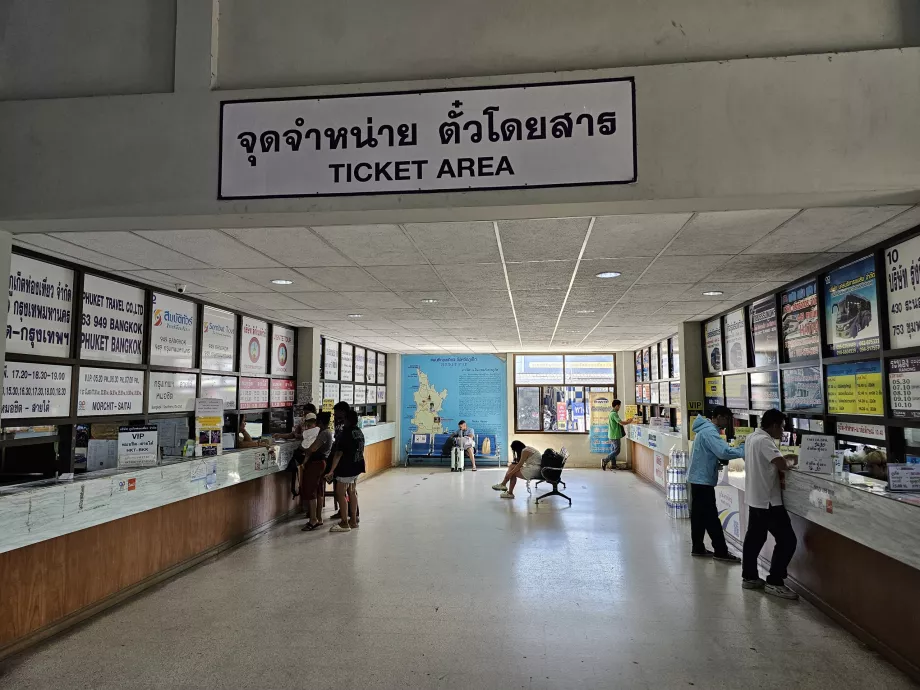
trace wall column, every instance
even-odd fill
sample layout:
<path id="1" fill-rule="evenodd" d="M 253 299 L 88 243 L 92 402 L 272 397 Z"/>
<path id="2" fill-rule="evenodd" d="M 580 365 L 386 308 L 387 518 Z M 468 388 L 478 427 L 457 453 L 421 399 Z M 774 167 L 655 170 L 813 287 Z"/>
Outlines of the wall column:
<path id="1" fill-rule="evenodd" d="M 702 335 L 702 322 L 682 322 L 678 327 L 678 333 L 680 352 L 681 409 L 683 438 L 688 438 L 692 420 L 698 413 L 702 413 L 704 400 L 704 387 L 702 365 L 703 358 L 701 341 Z M 691 403 L 699 403 L 699 409 L 691 409 Z"/>
<path id="2" fill-rule="evenodd" d="M 301 386 L 309 383 L 309 400 L 320 409 L 322 401 L 322 395 L 320 377 L 321 347 L 320 334 L 318 329 L 306 327 L 297 328 L 297 366 L 296 377 L 298 389 L 296 401 L 297 405 L 305 404 L 308 400 L 301 400 Z"/>

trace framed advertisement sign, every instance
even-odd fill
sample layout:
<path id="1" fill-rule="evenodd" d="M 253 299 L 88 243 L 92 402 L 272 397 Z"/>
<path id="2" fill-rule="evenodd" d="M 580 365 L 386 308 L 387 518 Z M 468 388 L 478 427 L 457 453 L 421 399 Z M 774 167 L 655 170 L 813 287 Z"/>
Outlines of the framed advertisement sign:
<path id="1" fill-rule="evenodd" d="M 828 365 L 826 373 L 827 385 L 827 409 L 829 414 L 882 416 L 884 412 L 884 402 L 881 365 L 879 361 L 870 361 Z"/>
<path id="2" fill-rule="evenodd" d="M 197 332 L 197 308 L 195 303 L 168 295 L 154 292 L 152 297 L 150 364 L 182 368 L 191 368 L 195 366 L 195 352 Z"/>
<path id="3" fill-rule="evenodd" d="M 144 371 L 138 370 L 80 367 L 77 403 L 77 416 L 122 415 L 134 415 L 143 414 L 144 379 Z"/>
<path id="4" fill-rule="evenodd" d="M 834 356 L 876 351 L 880 350 L 878 301 L 876 287 L 875 260 L 873 256 L 867 256 L 832 271 L 825 278 L 825 329 L 829 352 Z M 891 311 L 893 317 L 901 312 Z"/>
<path id="5" fill-rule="evenodd" d="M 706 347 L 706 359 L 708 371 L 711 374 L 720 373 L 723 369 L 722 338 L 721 319 L 717 318 L 705 323 L 704 327 Z"/>
<path id="6" fill-rule="evenodd" d="M 365 348 L 355 346 L 354 351 L 354 381 L 357 383 L 364 383 L 366 375 L 365 373 L 366 353 Z"/>
<path id="7" fill-rule="evenodd" d="M 198 380 L 198 375 L 173 372 L 150 371 L 148 375 L 148 412 L 153 413 L 179 412 L 194 411 Z"/>
<path id="8" fill-rule="evenodd" d="M 782 392 L 784 411 L 800 411 L 821 412 L 824 408 L 823 383 L 820 367 L 808 366 L 786 369 L 782 370 Z"/>
<path id="9" fill-rule="evenodd" d="M 270 407 L 277 408 L 293 407 L 294 403 L 296 387 L 296 382 L 292 379 L 271 379 L 270 384 Z"/>
<path id="10" fill-rule="evenodd" d="M 325 337 L 323 340 L 323 380 L 339 380 L 339 349 L 340 343 Z"/>
<path id="11" fill-rule="evenodd" d="M 659 381 L 661 377 L 659 373 L 659 365 L 660 361 L 659 357 L 658 344 L 651 346 L 651 358 L 650 356 L 651 374 L 650 379 L 653 381 Z"/>
<path id="12" fill-rule="evenodd" d="M 378 385 L 385 385 L 386 381 L 386 354 L 378 352 L 376 356 L 377 361 L 376 372 L 376 381 Z"/>
<path id="13" fill-rule="evenodd" d="M 47 417 L 69 417 L 73 367 L 69 366 L 23 362 L 5 362 L 4 370 L 2 409 L 0 419 L 17 419 Z"/>
<path id="14" fill-rule="evenodd" d="M 746 369 L 748 365 L 746 321 L 743 308 L 727 314 L 724 318 L 726 363 L 725 365 L 728 370 Z"/>
<path id="15" fill-rule="evenodd" d="M 651 348 L 645 348 L 642 352 L 642 381 L 651 381 Z"/>
<path id="16" fill-rule="evenodd" d="M 778 361 L 777 318 L 776 301 L 775 296 L 771 295 L 752 304 L 750 308 L 750 317 L 754 356 L 754 367 L 774 366 Z"/>
<path id="17" fill-rule="evenodd" d="M 342 343 L 340 347 L 339 371 L 339 377 L 341 381 L 354 381 L 354 355 L 355 349 L 353 345 L 346 343 Z"/>
<path id="18" fill-rule="evenodd" d="M 748 385 L 748 374 L 734 374 L 724 376 L 724 387 L 726 402 L 726 406 L 733 409 L 750 409 L 750 395 Z"/>
<path id="19" fill-rule="evenodd" d="M 376 367 L 377 361 L 375 352 L 368 350 L 366 360 L 366 382 L 369 384 L 376 384 Z"/>
<path id="20" fill-rule="evenodd" d="M 233 376 L 202 375 L 201 380 L 201 398 L 219 398 L 223 400 L 225 410 L 233 409 L 237 409 L 237 378 Z"/>
<path id="21" fill-rule="evenodd" d="M 723 386 L 723 381 L 721 376 L 709 377 L 704 379 L 704 393 L 707 406 L 713 407 L 725 404 L 725 400 Z"/>
<path id="22" fill-rule="evenodd" d="M 206 305 L 203 309 L 202 330 L 202 369 L 229 372 L 234 370 L 234 353 L 236 349 L 236 316 L 230 312 Z"/>
<path id="23" fill-rule="evenodd" d="M 243 316 L 241 320 L 241 326 L 242 336 L 240 340 L 240 370 L 241 374 L 260 375 L 265 375 L 268 370 L 267 364 L 268 358 L 268 327 L 266 322 Z"/>
<path id="24" fill-rule="evenodd" d="M 891 247 L 885 251 L 885 263 L 890 349 L 897 349 L 917 346 L 920 342 L 920 320 L 916 315 L 916 306 L 920 297 L 920 282 L 913 277 L 916 270 L 917 259 L 920 255 L 920 235 Z"/>
<path id="25" fill-rule="evenodd" d="M 669 369 L 670 354 L 669 351 L 669 340 L 666 340 L 659 343 L 659 365 L 660 377 L 663 379 L 667 379 L 674 375 Z"/>
<path id="26" fill-rule="evenodd" d="M 70 356 L 73 304 L 74 271 L 65 268 L 13 253 L 11 257 L 8 295 L 9 299 L 6 338 L 6 352 L 24 354 L 66 358 Z"/>
<path id="27" fill-rule="evenodd" d="M 759 410 L 780 409 L 779 376 L 777 372 L 773 371 L 766 372 L 756 372 L 750 374 L 750 409 Z"/>
<path id="28" fill-rule="evenodd" d="M 288 376 L 294 376 L 294 360 L 293 356 L 294 338 L 294 330 L 274 324 L 272 326 L 272 347 L 271 370 L 271 375 Z"/>
<path id="29" fill-rule="evenodd" d="M 892 412 L 893 417 L 912 419 L 920 419 L 920 357 L 895 358 L 889 361 L 889 368 L 888 381 Z"/>
<path id="30" fill-rule="evenodd" d="M 82 359 L 113 361 L 136 364 L 142 363 L 143 350 L 145 298 L 146 294 L 143 289 L 85 273 L 82 299 L 83 305 L 81 328 L 81 344 L 80 355 Z"/>
<path id="31" fill-rule="evenodd" d="M 263 409 L 269 407 L 269 379 L 265 378 L 251 378 L 241 377 L 239 380 L 239 409 Z"/>
<path id="32" fill-rule="evenodd" d="M 818 358 L 820 347 L 820 338 L 818 318 L 817 284 L 814 279 L 782 293 L 781 294 L 784 361 L 791 363 L 812 360 Z"/>

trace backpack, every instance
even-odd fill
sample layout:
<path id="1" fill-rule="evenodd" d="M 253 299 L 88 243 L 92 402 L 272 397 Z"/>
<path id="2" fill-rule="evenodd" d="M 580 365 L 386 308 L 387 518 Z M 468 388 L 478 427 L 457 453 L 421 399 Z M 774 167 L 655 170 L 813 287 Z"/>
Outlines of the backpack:
<path id="1" fill-rule="evenodd" d="M 453 448 L 456 442 L 454 436 L 450 436 L 445 442 L 441 450 L 441 457 L 450 457 Z"/>
<path id="2" fill-rule="evenodd" d="M 544 452 L 541 459 L 541 468 L 560 468 L 563 466 L 565 459 L 563 455 L 548 447 Z"/>

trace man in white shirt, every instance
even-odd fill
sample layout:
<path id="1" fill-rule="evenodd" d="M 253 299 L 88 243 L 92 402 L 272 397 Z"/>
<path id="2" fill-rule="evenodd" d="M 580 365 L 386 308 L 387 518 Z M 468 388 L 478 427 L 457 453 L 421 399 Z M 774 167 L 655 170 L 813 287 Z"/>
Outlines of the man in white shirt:
<path id="1" fill-rule="evenodd" d="M 761 416 L 761 427 L 748 437 L 745 444 L 745 498 L 749 511 L 747 530 L 743 544 L 742 588 L 747 589 L 764 589 L 765 593 L 785 599 L 797 599 L 798 595 L 784 584 L 788 567 L 797 546 L 797 540 L 787 512 L 783 504 L 781 483 L 784 471 L 797 462 L 796 456 L 783 456 L 775 442 L 782 438 L 787 416 L 778 410 L 772 408 Z M 765 581 L 758 576 L 758 559 L 769 532 L 773 535 L 775 542 L 769 575 Z"/>

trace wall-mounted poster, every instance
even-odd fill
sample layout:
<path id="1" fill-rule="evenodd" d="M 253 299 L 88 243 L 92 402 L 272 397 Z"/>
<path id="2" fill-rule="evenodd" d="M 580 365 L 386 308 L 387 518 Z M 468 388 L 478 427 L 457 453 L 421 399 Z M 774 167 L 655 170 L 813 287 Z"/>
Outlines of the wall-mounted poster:
<path id="1" fill-rule="evenodd" d="M 361 383 L 365 382 L 366 378 L 365 368 L 366 354 L 365 348 L 355 346 L 354 351 L 354 381 L 357 383 Z"/>
<path id="2" fill-rule="evenodd" d="M 782 390 L 784 411 L 807 411 L 820 412 L 824 408 L 823 385 L 821 368 L 813 366 L 788 369 L 782 370 Z"/>
<path id="3" fill-rule="evenodd" d="M 744 310 L 743 308 L 727 314 L 724 318 L 726 365 L 727 370 L 735 370 L 747 368 L 747 336 Z"/>
<path id="4" fill-rule="evenodd" d="M 234 353 L 236 349 L 236 317 L 233 313 L 208 306 L 204 306 L 202 324 L 202 360 L 201 365 L 203 369 L 229 372 L 234 370 L 233 363 Z"/>
<path id="5" fill-rule="evenodd" d="M 148 413 L 157 413 L 194 411 L 194 407 L 197 391 L 197 375 L 184 373 L 152 371 L 148 373 Z"/>
<path id="6" fill-rule="evenodd" d="M 679 338 L 676 336 L 668 340 L 670 356 L 670 374 L 672 378 L 680 378 L 680 351 Z"/>
<path id="7" fill-rule="evenodd" d="M 138 364 L 142 362 L 144 324 L 145 290 L 122 283 L 101 278 L 91 274 L 85 274 L 84 278 L 80 357 L 84 359 L 114 361 Z"/>
<path id="8" fill-rule="evenodd" d="M 746 410 L 750 408 L 750 396 L 748 386 L 748 374 L 735 374 L 724 376 L 724 389 L 727 407 L 734 409 L 742 409 Z"/>
<path id="9" fill-rule="evenodd" d="M 817 359 L 819 352 L 819 331 L 816 282 L 813 280 L 781 293 L 784 356 L 787 362 L 796 362 Z"/>
<path id="10" fill-rule="evenodd" d="M 650 348 L 645 348 L 642 352 L 643 361 L 642 362 L 642 381 L 651 381 L 651 369 L 650 365 L 651 357 L 651 353 Z"/>
<path id="11" fill-rule="evenodd" d="M 240 357 L 240 373 L 247 374 L 263 375 L 267 374 L 268 346 L 268 327 L 266 322 L 260 321 L 243 316 L 241 320 Z"/>
<path id="12" fill-rule="evenodd" d="M 340 387 L 340 397 L 342 401 L 352 405 L 356 404 L 355 401 L 355 385 L 353 384 L 342 383 Z"/>
<path id="13" fill-rule="evenodd" d="M 659 367 L 660 377 L 663 379 L 668 379 L 673 375 L 669 366 L 670 357 L 669 346 L 669 340 L 666 340 L 659 343 Z"/>
<path id="14" fill-rule="evenodd" d="M 224 376 L 202 375 L 201 380 L 201 398 L 219 398 L 223 400 L 225 410 L 232 409 L 237 409 L 237 378 L 234 376 Z"/>
<path id="15" fill-rule="evenodd" d="M 723 369 L 721 320 L 718 318 L 704 324 L 704 328 L 706 345 L 706 359 L 708 371 L 711 374 L 720 373 Z"/>
<path id="16" fill-rule="evenodd" d="M 780 409 L 779 375 L 774 371 L 768 372 L 759 372 L 750 374 L 750 395 L 751 399 L 750 408 L 756 410 Z"/>
<path id="17" fill-rule="evenodd" d="M 366 383 L 371 384 L 376 384 L 376 353 L 368 349 L 366 360 Z"/>
<path id="18" fill-rule="evenodd" d="M 354 384 L 354 405 L 362 405 L 366 404 L 366 387 L 363 383 L 361 384 Z"/>
<path id="19" fill-rule="evenodd" d="M 340 347 L 339 371 L 340 380 L 345 381 L 354 381 L 354 353 L 355 349 L 353 345 L 346 343 L 342 343 Z"/>
<path id="20" fill-rule="evenodd" d="M 644 403 L 643 394 L 643 387 L 641 383 L 637 383 L 636 386 L 636 399 L 637 403 Z"/>
<path id="21" fill-rule="evenodd" d="M 0 419 L 16 419 L 42 417 L 70 417 L 70 407 L 72 367 L 68 366 L 23 362 L 5 362 L 4 367 L 3 395 Z"/>
<path id="22" fill-rule="evenodd" d="M 323 342 L 323 379 L 328 381 L 333 380 L 338 380 L 339 376 L 339 342 L 324 337 Z"/>
<path id="23" fill-rule="evenodd" d="M 288 328 L 273 324 L 272 329 L 272 347 L 271 370 L 271 375 L 288 376 L 294 376 L 294 360 L 293 356 L 294 342 L 294 330 Z"/>
<path id="24" fill-rule="evenodd" d="M 6 352 L 66 358 L 70 356 L 74 274 L 72 270 L 13 253 L 11 257 L 8 297 Z"/>
<path id="25" fill-rule="evenodd" d="M 253 378 L 241 377 L 239 380 L 239 409 L 263 409 L 269 407 L 269 379 L 265 378 Z"/>
<path id="26" fill-rule="evenodd" d="M 679 406 L 681 403 L 681 385 L 679 381 L 671 381 L 669 385 L 670 401 L 672 405 Z"/>
<path id="27" fill-rule="evenodd" d="M 80 367 L 78 391 L 77 416 L 120 415 L 143 415 L 144 372 L 140 370 L 108 369 Z"/>
<path id="28" fill-rule="evenodd" d="M 167 295 L 154 292 L 152 298 L 150 364 L 182 368 L 191 368 L 195 366 L 195 351 L 197 332 L 196 320 L 197 306 L 192 302 Z"/>
<path id="29" fill-rule="evenodd" d="M 651 383 L 643 383 L 643 398 L 644 402 L 648 404 L 651 403 Z"/>
<path id="30" fill-rule="evenodd" d="M 650 371 L 651 375 L 650 377 L 652 381 L 656 381 L 660 380 L 659 365 L 660 362 L 658 348 L 658 344 L 651 346 L 651 354 L 650 361 L 651 367 Z"/>
<path id="31" fill-rule="evenodd" d="M 640 349 L 639 351 L 635 351 L 635 380 L 638 382 L 642 380 L 642 353 Z"/>
<path id="32" fill-rule="evenodd" d="M 664 381 L 659 384 L 659 400 L 660 404 L 665 405 L 671 405 L 670 394 L 670 384 L 666 381 Z"/>
<path id="33" fill-rule="evenodd" d="M 920 357 L 908 357 L 890 360 L 888 377 L 892 411 L 892 415 L 899 418 L 920 419 Z"/>
<path id="34" fill-rule="evenodd" d="M 710 407 L 720 406 L 725 404 L 724 397 L 723 381 L 720 375 L 715 377 L 708 377 L 704 379 L 704 393 L 706 405 Z"/>
<path id="35" fill-rule="evenodd" d="M 775 296 L 771 295 L 752 304 L 750 308 L 750 315 L 755 367 L 772 366 L 776 364 L 778 359 L 777 320 L 776 303 Z"/>
<path id="36" fill-rule="evenodd" d="M 382 386 L 377 386 L 376 395 L 376 400 L 377 404 L 382 404 L 386 403 L 386 386 L 380 385 Z"/>
<path id="37" fill-rule="evenodd" d="M 329 382 L 327 381 L 323 383 L 323 398 L 333 400 L 337 402 L 340 400 L 340 384 L 335 382 Z"/>
<path id="38" fill-rule="evenodd" d="M 270 406 L 274 408 L 293 407 L 294 403 L 296 383 L 293 379 L 271 379 L 270 386 Z"/>
<path id="39" fill-rule="evenodd" d="M 651 404 L 659 404 L 660 397 L 659 394 L 660 390 L 660 386 L 659 382 L 654 382 L 651 384 L 650 393 L 651 398 L 650 400 Z"/>
<path id="40" fill-rule="evenodd" d="M 885 260 L 890 348 L 895 349 L 917 346 L 920 342 L 920 316 L 917 316 L 917 305 L 920 298 L 920 280 L 916 280 L 916 268 L 920 261 L 920 235 L 885 250 Z"/>
<path id="41" fill-rule="evenodd" d="M 884 416 L 884 398 L 883 394 L 881 364 L 877 361 L 828 365 L 826 374 L 827 382 L 827 409 L 829 414 L 844 414 Z"/>
<path id="42" fill-rule="evenodd" d="M 830 272 L 825 278 L 825 329 L 830 353 L 835 356 L 880 350 L 878 305 L 876 287 L 875 258 L 870 255 Z"/>
<path id="43" fill-rule="evenodd" d="M 377 358 L 376 375 L 376 383 L 379 385 L 386 385 L 386 353 L 377 353 L 376 360 Z M 382 402 L 379 399 L 378 402 Z"/>

